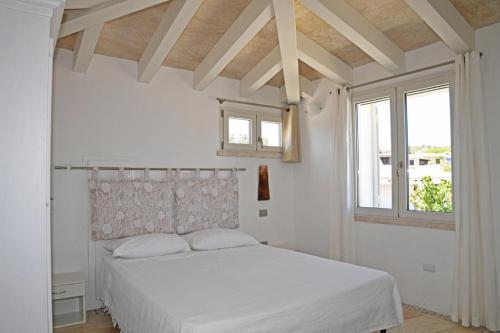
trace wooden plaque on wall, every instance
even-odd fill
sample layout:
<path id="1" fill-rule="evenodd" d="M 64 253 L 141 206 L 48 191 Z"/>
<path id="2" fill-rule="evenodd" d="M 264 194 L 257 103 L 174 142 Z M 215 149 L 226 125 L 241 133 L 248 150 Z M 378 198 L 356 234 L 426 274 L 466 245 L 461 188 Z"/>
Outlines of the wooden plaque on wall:
<path id="1" fill-rule="evenodd" d="M 268 179 L 268 167 L 265 165 L 261 166 L 259 166 L 259 173 L 258 194 L 258 201 L 263 201 L 270 200 L 269 184 Z"/>

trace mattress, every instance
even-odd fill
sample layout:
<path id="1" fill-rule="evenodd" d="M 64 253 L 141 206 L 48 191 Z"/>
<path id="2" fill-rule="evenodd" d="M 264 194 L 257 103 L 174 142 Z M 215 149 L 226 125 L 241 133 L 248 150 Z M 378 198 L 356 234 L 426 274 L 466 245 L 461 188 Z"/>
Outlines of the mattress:
<path id="1" fill-rule="evenodd" d="M 123 333 L 254 333 L 260 332 L 295 333 L 333 332 L 340 333 L 369 332 L 401 325 L 403 318 L 400 297 L 394 279 L 387 273 L 380 271 L 268 246 L 258 245 L 238 248 L 208 251 L 195 251 L 188 253 L 142 259 L 120 259 L 104 257 L 102 301 Z"/>

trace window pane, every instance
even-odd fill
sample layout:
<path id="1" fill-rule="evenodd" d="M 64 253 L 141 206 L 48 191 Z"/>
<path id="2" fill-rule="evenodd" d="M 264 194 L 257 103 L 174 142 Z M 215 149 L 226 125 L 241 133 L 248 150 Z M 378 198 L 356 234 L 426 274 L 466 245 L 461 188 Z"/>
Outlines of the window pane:
<path id="1" fill-rule="evenodd" d="M 277 122 L 261 121 L 261 135 L 263 146 L 274 147 L 281 147 L 281 124 Z"/>
<path id="2" fill-rule="evenodd" d="M 407 144 L 408 174 L 408 210 L 439 212 L 452 212 L 452 164 L 451 141 L 450 104 L 449 86 L 442 86 L 435 88 L 406 93 Z"/>
<path id="3" fill-rule="evenodd" d="M 252 120 L 250 119 L 239 118 L 229 117 L 228 120 L 228 142 L 231 144 L 252 144 L 251 132 L 252 134 Z"/>
<path id="4" fill-rule="evenodd" d="M 385 208 L 392 208 L 392 165 L 391 132 L 390 101 L 388 97 L 379 100 L 357 104 L 357 128 L 358 162 L 358 207 Z"/>

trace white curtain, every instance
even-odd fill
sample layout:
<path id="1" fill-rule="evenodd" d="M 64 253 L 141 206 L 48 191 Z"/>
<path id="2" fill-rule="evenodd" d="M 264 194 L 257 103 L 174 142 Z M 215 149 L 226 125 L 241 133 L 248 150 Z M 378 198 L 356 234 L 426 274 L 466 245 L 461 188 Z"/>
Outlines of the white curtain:
<path id="1" fill-rule="evenodd" d="M 353 146 L 352 123 L 352 109 L 350 88 L 344 86 L 341 90 L 336 103 L 332 103 L 333 107 L 332 122 L 332 158 L 333 162 L 332 179 L 332 199 L 331 206 L 332 210 L 330 240 L 330 256 L 332 259 L 350 262 L 354 262 L 353 233 L 354 216 L 353 165 Z"/>
<path id="2" fill-rule="evenodd" d="M 458 55 L 455 62 L 455 86 L 454 141 L 454 192 L 455 198 L 454 203 L 457 243 L 456 253 L 457 257 L 453 287 L 452 320 L 466 326 L 485 326 L 494 332 L 500 329 L 500 320 L 497 296 L 494 237 L 491 194 L 489 182 L 490 176 L 486 140 L 486 131 L 480 71 L 480 54 L 474 51 L 463 55 Z"/>

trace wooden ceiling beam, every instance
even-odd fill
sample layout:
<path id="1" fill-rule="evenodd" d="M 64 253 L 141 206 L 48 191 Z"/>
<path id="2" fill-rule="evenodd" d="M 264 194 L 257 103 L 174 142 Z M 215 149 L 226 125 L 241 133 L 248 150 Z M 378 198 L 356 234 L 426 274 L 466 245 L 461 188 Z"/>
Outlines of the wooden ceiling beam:
<path id="1" fill-rule="evenodd" d="M 73 71 L 80 73 L 86 73 L 90 64 L 98 41 L 103 25 L 104 24 L 98 24 L 97 26 L 86 29 L 78 33 L 73 50 Z"/>
<path id="2" fill-rule="evenodd" d="M 300 100 L 299 73 L 298 59 L 297 40 L 295 17 L 294 0 L 273 0 L 280 51 L 286 90 L 287 99 L 289 104 L 298 104 Z"/>
<path id="3" fill-rule="evenodd" d="M 138 80 L 141 82 L 150 82 L 159 69 L 176 42 L 183 32 L 187 25 L 195 14 L 203 0 L 177 0 L 170 4 L 167 10 L 150 40 L 147 45 L 138 63 Z"/>
<path id="4" fill-rule="evenodd" d="M 300 96 L 305 99 L 309 99 L 313 98 L 316 89 L 315 88 L 314 83 L 305 77 L 303 76 L 299 76 Z M 286 89 L 285 85 L 284 85 L 280 87 L 280 95 L 283 101 L 287 100 L 286 95 Z"/>
<path id="5" fill-rule="evenodd" d="M 194 71 L 193 83 L 195 90 L 202 90 L 206 88 L 239 53 L 250 40 L 271 20 L 274 15 L 271 0 L 252 0 L 237 19 L 229 28 Z"/>
<path id="6" fill-rule="evenodd" d="M 332 81 L 342 84 L 352 84 L 353 80 L 353 69 L 338 58 L 302 33 L 297 30 L 297 36 L 299 59 Z"/>
<path id="7" fill-rule="evenodd" d="M 112 0 L 98 6 L 85 10 L 80 14 L 73 17 L 62 23 L 60 28 L 59 37 L 64 37 L 69 35 L 98 25 L 118 18 L 168 1 L 169 0 Z"/>
<path id="8" fill-rule="evenodd" d="M 329 24 L 336 30 L 356 45 L 387 70 L 394 74 L 402 73 L 405 69 L 405 61 L 404 52 L 364 17 L 353 8 L 345 0 L 301 0 L 301 3 L 309 10 Z"/>
<path id="9" fill-rule="evenodd" d="M 303 76 L 299 76 L 299 83 L 300 87 L 301 97 L 305 99 L 309 99 L 313 98 L 315 92 L 315 88 L 313 82 Z"/>
<path id="10" fill-rule="evenodd" d="M 102 4 L 106 2 L 109 2 L 111 0 L 66 0 L 65 9 L 75 10 L 76 9 L 88 9 Z"/>
<path id="11" fill-rule="evenodd" d="M 418 14 L 455 53 L 462 53 L 471 50 L 475 48 L 475 34 L 473 29 L 465 19 L 449 0 L 406 0 L 406 3 Z"/>
<path id="12" fill-rule="evenodd" d="M 241 79 L 240 84 L 240 95 L 243 97 L 248 97 L 250 96 L 263 86 L 277 74 L 282 70 L 282 63 L 281 58 L 280 47 L 276 46 L 273 50 L 266 55 L 260 62 Z"/>

